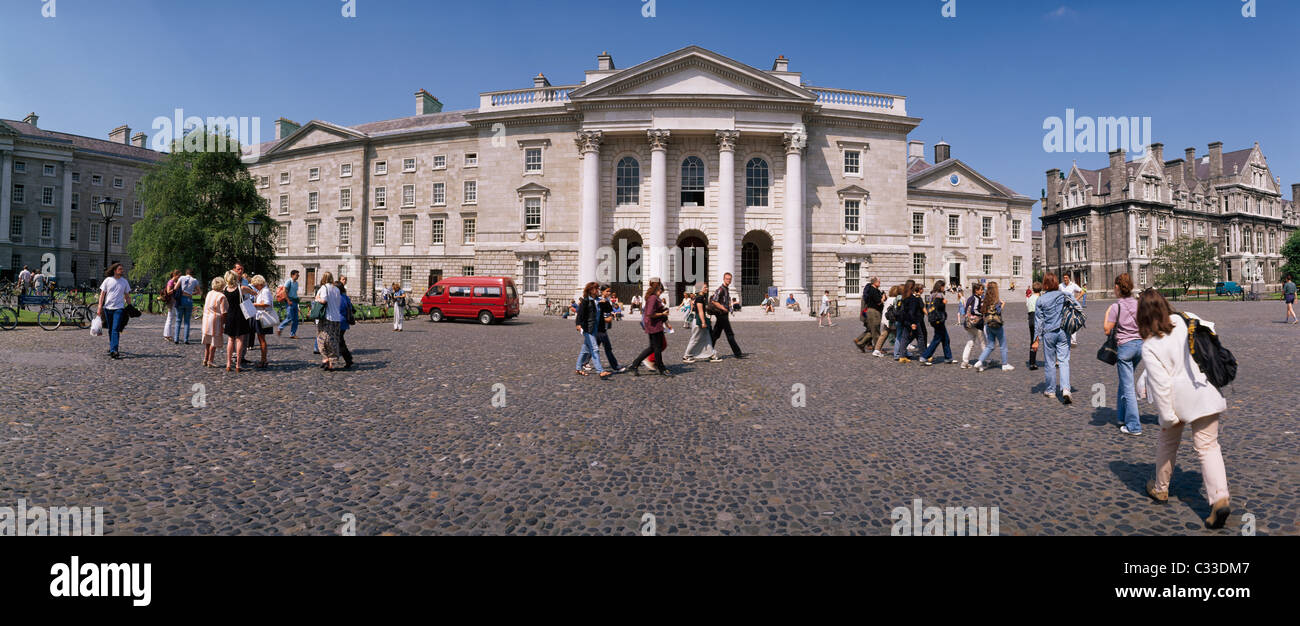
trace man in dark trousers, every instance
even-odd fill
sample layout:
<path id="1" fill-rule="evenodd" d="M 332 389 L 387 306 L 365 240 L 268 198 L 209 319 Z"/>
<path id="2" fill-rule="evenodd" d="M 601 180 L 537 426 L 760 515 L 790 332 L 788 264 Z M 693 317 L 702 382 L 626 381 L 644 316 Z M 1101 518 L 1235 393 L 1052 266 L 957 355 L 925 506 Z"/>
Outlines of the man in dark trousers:
<path id="1" fill-rule="evenodd" d="M 710 303 L 715 319 L 711 333 L 711 338 L 716 348 L 718 339 L 724 331 L 735 358 L 742 359 L 746 356 L 736 342 L 729 321 L 730 306 L 732 301 L 729 288 L 733 278 L 731 273 L 724 273 L 722 284 L 714 293 Z"/>
<path id="2" fill-rule="evenodd" d="M 864 332 L 854 340 L 855 346 L 865 354 L 867 347 L 873 347 L 878 338 L 881 329 L 883 310 L 883 294 L 879 288 L 879 278 L 873 276 L 869 280 L 862 297 L 862 317 L 865 328 Z"/>

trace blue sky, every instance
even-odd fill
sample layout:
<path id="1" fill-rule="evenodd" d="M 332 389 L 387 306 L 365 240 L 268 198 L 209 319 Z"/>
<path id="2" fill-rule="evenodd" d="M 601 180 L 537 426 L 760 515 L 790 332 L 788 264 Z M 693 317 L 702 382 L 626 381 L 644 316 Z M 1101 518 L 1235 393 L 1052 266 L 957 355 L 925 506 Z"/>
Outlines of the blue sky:
<path id="1" fill-rule="evenodd" d="M 41 17 L 50 0 L 0 0 L 0 117 L 18 119 L 35 110 L 46 128 L 100 137 L 121 123 L 152 134 L 152 121 L 178 108 L 202 116 L 260 116 L 263 140 L 271 138 L 276 117 L 352 124 L 411 115 L 414 90 L 426 87 L 451 110 L 475 107 L 479 91 L 527 87 L 540 70 L 555 84 L 577 83 L 601 51 L 608 49 L 621 69 L 693 43 L 765 70 L 782 53 L 809 84 L 906 95 L 909 114 L 925 119 L 912 136 L 931 146 L 941 138 L 953 145 L 953 155 L 1025 195 L 1038 198 L 1047 168 L 1104 167 L 1105 153 L 1045 153 L 1043 121 L 1072 107 L 1079 116 L 1150 116 L 1154 141 L 1165 143 L 1167 160 L 1217 140 L 1229 151 L 1259 143 L 1289 197 L 1290 183 L 1300 182 L 1300 46 L 1300 1 L 1255 0 L 1256 18 L 1242 17 L 1243 0 L 955 0 L 956 18 L 940 14 L 949 0 L 870 0 L 796 3 L 761 0 L 655 0 L 655 18 L 643 17 L 641 0 L 470 1 L 355 0 L 357 18 L 342 18 L 343 0 L 54 0 L 55 18 Z"/>

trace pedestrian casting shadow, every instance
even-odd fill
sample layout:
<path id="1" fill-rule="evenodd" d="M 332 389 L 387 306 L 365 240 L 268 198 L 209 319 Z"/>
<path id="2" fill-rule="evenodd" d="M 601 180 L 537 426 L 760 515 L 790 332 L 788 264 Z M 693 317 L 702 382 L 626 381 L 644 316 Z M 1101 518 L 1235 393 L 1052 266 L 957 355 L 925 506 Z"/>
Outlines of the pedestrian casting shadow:
<path id="1" fill-rule="evenodd" d="M 1118 426 L 1118 410 L 1105 407 L 1099 407 L 1093 413 L 1090 425 L 1097 426 L 1111 425 Z M 1139 423 L 1145 425 L 1158 425 L 1158 416 L 1152 414 L 1144 415 L 1139 412 Z"/>
<path id="2" fill-rule="evenodd" d="M 351 350 L 352 354 L 355 355 L 373 354 L 383 352 L 390 352 L 390 349 L 381 349 L 372 348 L 368 349 L 359 349 Z"/>
<path id="3" fill-rule="evenodd" d="M 295 372 L 315 370 L 322 370 L 320 361 L 296 361 L 270 361 L 268 367 L 262 371 L 285 372 Z M 352 367 L 345 371 L 359 371 L 385 369 L 388 365 L 388 361 L 365 362 L 354 361 Z M 255 371 L 256 367 L 244 367 L 244 371 Z"/>
<path id="4" fill-rule="evenodd" d="M 1174 471 L 1170 482 L 1169 493 L 1171 503 L 1176 500 L 1193 511 L 1199 519 L 1203 520 L 1210 512 L 1210 506 L 1202 495 L 1203 477 L 1199 471 L 1182 471 L 1176 461 Z M 1133 492 L 1143 500 L 1151 501 L 1146 492 L 1146 482 L 1155 476 L 1155 463 L 1132 463 L 1121 461 L 1112 461 L 1108 464 L 1112 472 Z"/>

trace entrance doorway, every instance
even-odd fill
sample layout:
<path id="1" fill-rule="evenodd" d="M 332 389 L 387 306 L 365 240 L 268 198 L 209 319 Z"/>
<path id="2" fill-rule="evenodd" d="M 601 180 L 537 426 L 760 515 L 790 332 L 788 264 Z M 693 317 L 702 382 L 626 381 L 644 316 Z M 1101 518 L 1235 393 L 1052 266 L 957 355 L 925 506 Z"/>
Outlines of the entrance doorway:
<path id="1" fill-rule="evenodd" d="M 680 250 L 680 262 L 676 272 L 675 296 L 674 303 L 682 302 L 687 287 L 693 288 L 697 283 L 708 280 L 708 245 L 703 234 L 698 231 L 692 230 L 680 234 L 677 245 Z"/>
<path id="2" fill-rule="evenodd" d="M 960 286 L 962 283 L 962 263 L 953 261 L 949 265 L 948 286 Z"/>
<path id="3" fill-rule="evenodd" d="M 763 231 L 749 231 L 742 240 L 741 261 L 741 305 L 746 306 L 759 306 L 766 296 L 767 288 L 773 285 L 772 268 L 772 257 L 773 241 L 770 235 Z"/>
<path id="4" fill-rule="evenodd" d="M 317 270 L 313 267 L 305 268 L 305 284 L 310 291 L 315 292 L 318 286 L 317 279 Z"/>
<path id="5" fill-rule="evenodd" d="M 611 245 L 614 255 L 610 270 L 612 275 L 598 277 L 598 280 L 609 282 L 618 298 L 622 302 L 629 302 L 633 296 L 642 294 L 642 269 L 647 260 L 643 257 L 642 238 L 635 230 L 625 229 L 615 233 L 611 241 Z"/>
<path id="6" fill-rule="evenodd" d="M 434 270 L 429 270 L 428 279 L 428 283 L 427 287 L 431 287 L 441 280 L 443 276 L 443 270 L 439 269 Z"/>

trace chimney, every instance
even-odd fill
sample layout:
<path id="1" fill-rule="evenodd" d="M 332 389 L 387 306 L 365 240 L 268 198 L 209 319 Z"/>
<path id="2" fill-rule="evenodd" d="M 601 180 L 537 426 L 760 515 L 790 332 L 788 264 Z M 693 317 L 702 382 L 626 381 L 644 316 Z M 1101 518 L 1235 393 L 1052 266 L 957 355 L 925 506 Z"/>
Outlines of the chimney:
<path id="1" fill-rule="evenodd" d="M 551 86 L 550 81 L 543 75 L 545 74 L 539 72 L 539 73 L 533 80 L 535 88 L 539 89 Z"/>
<path id="2" fill-rule="evenodd" d="M 1216 180 L 1223 175 L 1222 150 L 1223 143 L 1217 141 L 1209 144 L 1210 172 L 1210 176 L 1211 180 Z"/>
<path id="3" fill-rule="evenodd" d="M 282 117 L 275 121 L 275 139 L 278 141 L 288 137 L 300 128 L 300 124 Z"/>
<path id="4" fill-rule="evenodd" d="M 1125 197 L 1123 192 L 1127 181 L 1126 169 L 1125 150 L 1122 149 L 1109 152 L 1110 165 L 1109 166 L 1110 202 Z"/>
<path id="5" fill-rule="evenodd" d="M 36 127 L 39 117 L 35 112 L 31 112 L 24 118 L 23 123 L 29 124 Z"/>
<path id="6" fill-rule="evenodd" d="M 1296 204 L 1297 208 L 1300 208 L 1300 183 L 1295 183 L 1291 185 L 1292 193 L 1292 202 Z"/>
<path id="7" fill-rule="evenodd" d="M 1149 149 L 1157 162 L 1157 164 L 1162 165 L 1164 164 L 1163 153 L 1163 143 L 1154 143 L 1149 146 Z"/>
<path id="8" fill-rule="evenodd" d="M 598 56 L 598 65 L 597 69 L 603 71 L 608 71 L 616 69 L 611 55 L 606 50 Z"/>
<path id="9" fill-rule="evenodd" d="M 1061 170 L 1055 168 L 1047 171 L 1047 186 L 1043 200 L 1042 210 L 1044 214 L 1055 212 L 1059 208 L 1058 201 L 1058 196 L 1060 192 L 1062 174 Z"/>
<path id="10" fill-rule="evenodd" d="M 426 115 L 442 112 L 442 103 L 425 89 L 421 89 L 415 93 L 416 101 L 416 115 Z"/>
<path id="11" fill-rule="evenodd" d="M 924 159 L 924 142 L 917 140 L 911 140 L 908 144 L 908 154 L 909 160 L 912 158 L 917 158 Z"/>
<path id="12" fill-rule="evenodd" d="M 125 145 L 129 145 L 130 129 L 127 125 L 122 125 L 112 130 L 108 136 L 111 142 Z"/>
<path id="13" fill-rule="evenodd" d="M 147 136 L 144 132 L 139 132 L 134 135 L 131 139 L 131 145 L 140 148 L 146 148 L 147 144 Z"/>
<path id="14" fill-rule="evenodd" d="M 934 146 L 934 153 L 935 165 L 951 159 L 951 148 L 949 144 L 943 141 L 941 141 Z"/>
<path id="15" fill-rule="evenodd" d="M 1186 177 L 1188 181 L 1196 179 L 1196 153 L 1195 148 L 1190 147 L 1185 149 L 1185 161 L 1184 165 L 1187 169 Z"/>
<path id="16" fill-rule="evenodd" d="M 789 72 L 789 61 L 782 54 L 774 60 L 772 71 L 777 72 Z"/>

